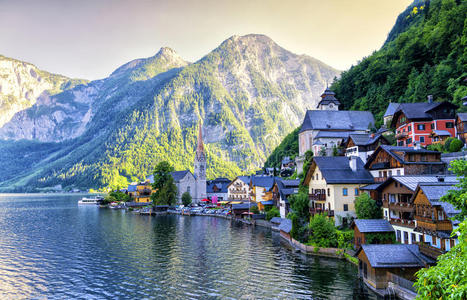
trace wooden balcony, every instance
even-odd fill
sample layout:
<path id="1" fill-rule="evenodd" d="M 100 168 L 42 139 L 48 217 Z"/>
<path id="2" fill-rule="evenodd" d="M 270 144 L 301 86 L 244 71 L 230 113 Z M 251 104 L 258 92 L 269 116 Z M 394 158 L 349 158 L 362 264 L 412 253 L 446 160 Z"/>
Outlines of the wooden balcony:
<path id="1" fill-rule="evenodd" d="M 312 201 L 322 201 L 322 202 L 326 201 L 326 194 L 309 194 L 309 200 Z"/>
<path id="2" fill-rule="evenodd" d="M 415 219 L 417 222 L 417 227 L 423 228 L 424 229 L 428 231 L 452 231 L 452 224 L 450 220 L 434 220 L 430 218 L 417 215 L 416 214 Z"/>
<path id="3" fill-rule="evenodd" d="M 418 242 L 420 252 L 427 256 L 428 256 L 435 259 L 439 256 L 445 253 L 445 251 L 441 249 L 434 247 L 426 243 L 422 242 Z"/>
<path id="4" fill-rule="evenodd" d="M 401 133 L 397 133 L 395 136 L 396 139 L 400 139 L 408 137 L 408 132 L 399 132 Z"/>
<path id="5" fill-rule="evenodd" d="M 389 207 L 391 210 L 403 212 L 414 212 L 414 207 L 412 204 L 404 202 L 391 202 L 390 204 L 389 202 Z"/>
<path id="6" fill-rule="evenodd" d="M 389 178 L 387 177 L 376 177 L 374 178 L 375 182 L 380 183 L 384 182 Z"/>
<path id="7" fill-rule="evenodd" d="M 311 215 L 318 214 L 325 214 L 329 217 L 334 217 L 334 210 L 325 210 L 317 208 L 309 208 L 309 211 Z"/>
<path id="8" fill-rule="evenodd" d="M 391 218 L 390 221 L 391 224 L 393 225 L 406 227 L 411 228 L 415 228 L 415 221 L 413 220 L 399 219 Z"/>

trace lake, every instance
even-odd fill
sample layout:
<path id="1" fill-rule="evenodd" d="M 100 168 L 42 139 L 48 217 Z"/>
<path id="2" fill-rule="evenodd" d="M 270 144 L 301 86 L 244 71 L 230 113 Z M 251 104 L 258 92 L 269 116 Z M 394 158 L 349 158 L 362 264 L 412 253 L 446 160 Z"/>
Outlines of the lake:
<path id="1" fill-rule="evenodd" d="M 358 299 L 372 297 L 358 280 L 356 267 L 347 262 L 335 259 L 309 256 L 294 253 L 282 243 L 279 234 L 266 229 L 232 223 L 228 220 L 214 217 L 164 216 L 143 216 L 124 211 L 77 205 L 80 195 L 0 194 L 0 298 L 98 298 L 219 299 Z"/>

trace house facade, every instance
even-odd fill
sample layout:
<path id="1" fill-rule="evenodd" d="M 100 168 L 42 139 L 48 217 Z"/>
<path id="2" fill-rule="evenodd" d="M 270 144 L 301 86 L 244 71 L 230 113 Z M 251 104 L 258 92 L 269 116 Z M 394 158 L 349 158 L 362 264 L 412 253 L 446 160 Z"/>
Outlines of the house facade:
<path id="1" fill-rule="evenodd" d="M 296 193 L 297 195 L 300 182 L 300 180 L 287 180 L 278 178 L 280 179 L 276 179 L 276 180 L 272 189 L 272 199 L 274 204 L 278 209 L 280 213 L 281 218 L 286 218 L 286 217 L 290 210 L 290 205 L 288 199 L 288 197 Z"/>
<path id="2" fill-rule="evenodd" d="M 392 176 L 431 174 L 444 174 L 446 166 L 444 162 L 441 161 L 441 153 L 436 151 L 432 151 L 419 148 L 381 145 L 375 151 L 368 159 L 364 167 L 369 170 L 375 179 L 376 182 L 383 182 Z"/>
<path id="3" fill-rule="evenodd" d="M 350 134 L 342 143 L 343 148 L 345 149 L 345 156 L 355 156 L 359 157 L 365 164 L 369 156 L 374 153 L 378 146 L 383 145 L 389 145 L 388 140 L 380 133 L 367 133 L 363 134 Z"/>
<path id="4" fill-rule="evenodd" d="M 207 190 L 207 198 L 211 200 L 215 198 L 219 201 L 223 201 L 228 199 L 228 185 L 229 185 L 231 181 L 229 179 L 225 178 L 215 178 L 217 179 L 207 181 L 206 192 Z"/>
<path id="5" fill-rule="evenodd" d="M 466 144 L 467 138 L 467 113 L 458 113 L 456 117 L 456 121 L 457 137 L 458 138 L 465 144 Z"/>
<path id="6" fill-rule="evenodd" d="M 239 176 L 233 180 L 227 187 L 228 191 L 228 200 L 230 201 L 232 200 L 249 201 L 251 196 L 250 193 L 250 176 Z"/>
<path id="7" fill-rule="evenodd" d="M 423 146 L 429 145 L 433 143 L 438 142 L 448 137 L 457 137 L 457 132 L 455 124 L 456 120 L 456 116 L 455 112 L 458 107 L 452 103 L 446 102 L 433 102 L 430 97 L 428 102 L 418 103 L 404 103 L 400 104 L 392 119 L 391 127 L 396 128 L 396 136 L 398 146 L 405 146 L 412 147 L 417 143 Z"/>
<path id="8" fill-rule="evenodd" d="M 330 217 L 334 217 L 335 226 L 350 224 L 351 220 L 356 217 L 354 205 L 355 198 L 361 194 L 360 187 L 373 183 L 374 179 L 368 171 L 364 169 L 364 165 L 359 157 L 348 157 L 337 156 L 335 157 L 315 157 L 308 171 L 304 183 L 309 187 L 309 200 L 310 214 L 325 213 Z"/>

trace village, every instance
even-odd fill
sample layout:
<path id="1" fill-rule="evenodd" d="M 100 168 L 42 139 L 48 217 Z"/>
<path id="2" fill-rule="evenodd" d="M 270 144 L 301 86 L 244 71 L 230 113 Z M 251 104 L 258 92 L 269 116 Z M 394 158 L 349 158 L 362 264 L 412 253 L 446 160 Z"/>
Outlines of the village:
<path id="1" fill-rule="evenodd" d="M 371 112 L 340 110 L 341 104 L 332 91 L 326 88 L 316 109 L 307 111 L 299 132 L 299 154 L 295 157 L 283 157 L 280 169 L 266 167 L 252 175 L 239 176 L 233 179 L 221 178 L 206 180 L 207 163 L 200 124 L 193 173 L 189 170 L 172 171 L 171 175 L 177 189 L 175 205 L 153 205 L 154 174 L 139 182 L 135 182 L 117 192 L 126 194 L 131 201 L 109 204 L 114 208 L 125 208 L 145 214 L 174 213 L 189 215 L 205 215 L 222 217 L 252 225 L 270 227 L 279 232 L 283 240 L 299 251 L 312 254 L 347 258 L 358 266 L 359 275 L 370 289 L 383 296 L 395 295 L 403 299 L 411 299 L 417 296 L 413 284 L 418 270 L 435 265 L 437 257 L 445 253 L 458 244 L 456 229 L 459 222 L 452 219 L 461 211 L 441 199 L 451 190 L 455 190 L 460 179 L 449 170 L 452 160 L 464 160 L 467 156 L 463 151 L 467 136 L 467 113 L 456 113 L 458 107 L 452 103 L 435 101 L 430 95 L 426 101 L 414 103 L 389 103 L 380 128 L 375 129 L 375 118 Z M 318 220 L 322 215 L 332 226 L 332 232 L 345 241 L 334 243 L 317 242 L 312 233 L 317 229 L 309 225 Z M 376 208 L 376 213 L 366 218 L 359 217 L 358 201 L 372 203 Z M 305 206 L 297 209 L 300 196 Z"/>

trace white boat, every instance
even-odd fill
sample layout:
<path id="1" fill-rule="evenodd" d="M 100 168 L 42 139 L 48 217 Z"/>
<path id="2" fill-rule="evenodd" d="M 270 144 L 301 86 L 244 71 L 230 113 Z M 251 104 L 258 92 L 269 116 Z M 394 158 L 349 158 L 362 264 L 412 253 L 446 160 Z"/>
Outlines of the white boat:
<path id="1" fill-rule="evenodd" d="M 96 196 L 98 197 L 90 198 L 84 197 L 78 201 L 78 205 L 96 205 L 100 203 L 104 198 L 100 196 Z"/>

